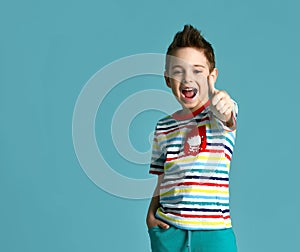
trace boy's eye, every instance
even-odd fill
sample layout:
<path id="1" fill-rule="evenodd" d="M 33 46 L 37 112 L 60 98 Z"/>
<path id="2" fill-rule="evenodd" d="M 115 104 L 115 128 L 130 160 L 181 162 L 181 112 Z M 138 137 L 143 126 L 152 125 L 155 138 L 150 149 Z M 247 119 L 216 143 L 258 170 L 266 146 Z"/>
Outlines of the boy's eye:
<path id="1" fill-rule="evenodd" d="M 177 71 L 173 71 L 173 73 L 174 75 L 179 74 L 181 74 L 183 72 L 179 70 L 175 70 Z"/>
<path id="2" fill-rule="evenodd" d="M 194 73 L 197 74 L 202 73 L 202 71 L 198 70 L 194 70 Z"/>

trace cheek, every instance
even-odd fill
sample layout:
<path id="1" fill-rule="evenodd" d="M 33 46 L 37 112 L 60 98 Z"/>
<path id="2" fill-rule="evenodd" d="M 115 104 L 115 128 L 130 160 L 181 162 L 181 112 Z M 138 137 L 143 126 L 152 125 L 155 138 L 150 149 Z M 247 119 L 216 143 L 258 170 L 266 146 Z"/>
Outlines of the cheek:
<path id="1" fill-rule="evenodd" d="M 173 76 L 170 78 L 173 83 L 180 83 L 182 81 L 182 77 L 180 76 Z"/>
<path id="2" fill-rule="evenodd" d="M 174 95 L 179 96 L 180 95 L 180 91 L 178 87 L 177 89 L 177 86 L 172 86 L 172 91 Z"/>
<path id="3" fill-rule="evenodd" d="M 179 92 L 180 84 L 180 82 L 175 80 L 176 79 L 171 79 L 170 82 L 171 87 L 173 92 L 176 93 L 174 92 Z"/>
<path id="4" fill-rule="evenodd" d="M 206 94 L 208 93 L 208 84 L 206 83 L 202 83 L 204 82 L 200 83 L 199 84 L 201 94 L 205 95 Z"/>

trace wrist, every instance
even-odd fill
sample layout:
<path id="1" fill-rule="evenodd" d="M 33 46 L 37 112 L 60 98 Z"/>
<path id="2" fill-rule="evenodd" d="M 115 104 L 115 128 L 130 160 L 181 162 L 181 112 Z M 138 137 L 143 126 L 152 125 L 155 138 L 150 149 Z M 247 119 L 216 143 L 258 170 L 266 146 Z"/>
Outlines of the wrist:
<path id="1" fill-rule="evenodd" d="M 156 219 L 155 214 L 154 212 L 150 211 L 149 211 L 146 218 L 147 222 L 149 221 L 153 221 L 151 220 Z"/>
<path id="2" fill-rule="evenodd" d="M 234 125 L 234 121 L 232 112 L 231 112 L 228 119 L 225 121 L 226 126 L 228 127 L 232 127 Z"/>
<path id="3" fill-rule="evenodd" d="M 147 226 L 149 227 L 153 225 L 152 223 L 156 220 L 155 215 L 153 213 L 149 213 L 147 216 L 146 221 Z"/>

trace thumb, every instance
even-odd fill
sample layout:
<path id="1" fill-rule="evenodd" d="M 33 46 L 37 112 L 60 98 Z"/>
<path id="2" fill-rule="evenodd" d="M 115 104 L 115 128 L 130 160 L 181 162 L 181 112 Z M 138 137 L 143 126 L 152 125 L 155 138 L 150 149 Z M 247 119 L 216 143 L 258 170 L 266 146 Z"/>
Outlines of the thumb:
<path id="1" fill-rule="evenodd" d="M 213 97 L 217 90 L 215 88 L 215 80 L 213 76 L 211 75 L 209 75 L 208 78 L 208 91 L 209 99 L 211 99 Z"/>

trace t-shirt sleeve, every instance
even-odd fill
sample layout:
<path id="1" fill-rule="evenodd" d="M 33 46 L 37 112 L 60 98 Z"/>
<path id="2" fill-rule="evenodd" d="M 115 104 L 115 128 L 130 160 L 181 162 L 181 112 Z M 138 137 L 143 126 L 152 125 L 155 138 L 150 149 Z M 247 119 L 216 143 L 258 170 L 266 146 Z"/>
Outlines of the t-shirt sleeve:
<path id="1" fill-rule="evenodd" d="M 220 128 L 224 130 L 229 132 L 237 130 L 236 129 L 236 123 L 237 125 L 236 121 L 238 114 L 238 106 L 236 102 L 237 101 L 232 100 L 234 104 L 232 113 L 233 121 L 233 125 L 230 127 L 229 127 L 222 121 L 215 117 L 216 121 Z"/>
<path id="2" fill-rule="evenodd" d="M 152 153 L 150 167 L 149 173 L 151 174 L 155 174 L 160 175 L 164 173 L 164 166 L 166 154 L 163 145 L 163 140 L 164 136 L 163 135 L 158 133 L 157 127 L 156 125 L 153 142 L 152 149 Z"/>

